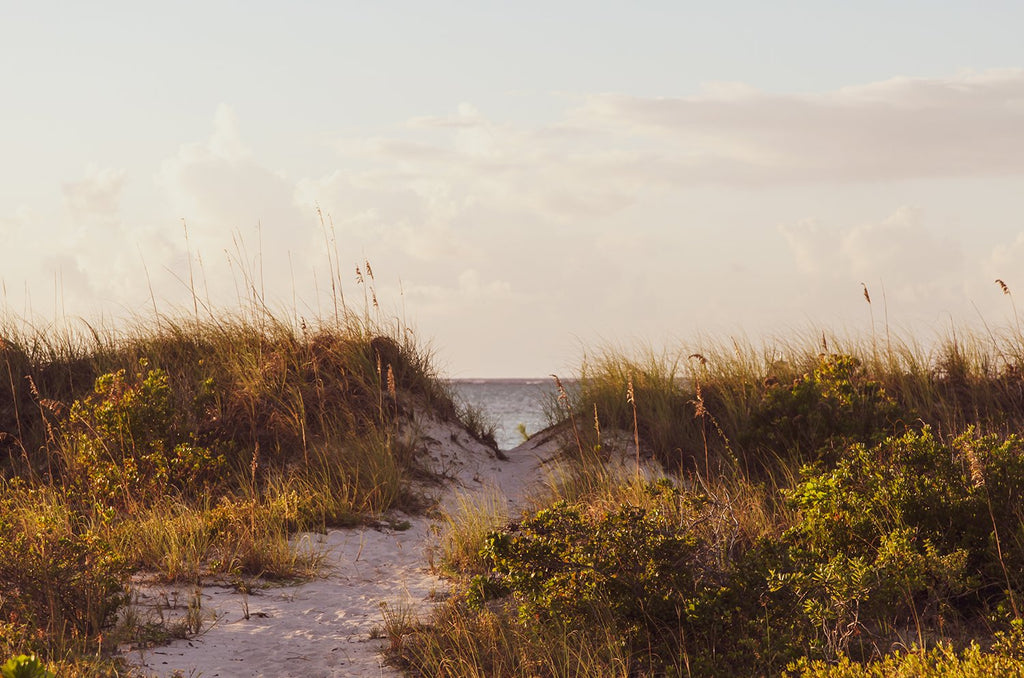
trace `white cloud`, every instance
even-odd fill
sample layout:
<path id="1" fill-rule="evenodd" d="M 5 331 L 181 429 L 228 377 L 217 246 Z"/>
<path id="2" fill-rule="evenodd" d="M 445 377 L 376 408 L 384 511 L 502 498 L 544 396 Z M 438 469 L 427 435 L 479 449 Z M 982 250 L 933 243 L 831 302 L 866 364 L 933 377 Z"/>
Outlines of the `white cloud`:
<path id="1" fill-rule="evenodd" d="M 741 84 L 717 84 L 692 97 L 668 99 L 594 95 L 547 124 L 513 124 L 463 103 L 448 116 L 418 117 L 375 137 L 335 140 L 333 166 L 319 174 L 285 173 L 250 147 L 231 108 L 218 107 L 207 138 L 182 145 L 158 166 L 155 201 L 139 192 L 151 184 L 125 171 L 93 167 L 63 186 L 63 211 L 55 216 L 25 210 L 0 220 L 0 231 L 19 254 L 5 258 L 3 272 L 8 286 L 32 279 L 38 301 L 62 277 L 68 297 L 138 307 L 149 302 L 144 261 L 157 296 L 190 309 L 189 267 L 181 221 L 186 220 L 197 287 L 216 306 L 231 308 L 253 283 L 287 306 L 295 292 L 300 308 L 330 294 L 326 261 L 335 251 L 345 292 L 362 296 L 352 282 L 355 263 L 370 259 L 378 273 L 378 294 L 385 309 L 398 302 L 395 280 L 403 280 L 409 316 L 452 355 L 484 355 L 493 346 L 542 356 L 552 342 L 627 332 L 648 336 L 816 318 L 833 312 L 864 320 L 859 282 L 866 281 L 876 299 L 883 284 L 894 316 L 933 315 L 953 305 L 968 306 L 977 280 L 1012 279 L 1013 271 L 1024 267 L 1024 238 L 990 235 L 983 244 L 958 241 L 952 223 L 971 228 L 973 194 L 947 201 L 959 214 L 935 208 L 934 194 L 958 191 L 956 178 L 1024 172 L 1024 72 L 1004 71 L 930 80 L 898 79 L 819 94 L 772 95 Z M 993 213 L 1020 204 L 1013 177 L 984 192 Z M 519 324 L 507 339 L 479 339 L 512 318 Z M 329 222 L 326 237 L 314 212 L 317 204 Z M 50 225 L 45 243 L 35 235 L 43 223 Z"/>
<path id="2" fill-rule="evenodd" d="M 310 260 L 326 261 L 324 237 L 318 222 L 313 202 L 302 203 L 298 182 L 261 164 L 243 140 L 236 116 L 230 107 L 221 104 L 215 113 L 212 134 L 205 142 L 182 145 L 176 154 L 163 162 L 157 180 L 177 219 L 166 221 L 164 231 L 181 252 L 185 247 L 181 220 L 187 224 L 190 250 L 205 257 L 202 264 L 203 292 L 211 287 L 212 301 L 223 303 L 251 293 L 253 288 L 273 294 L 280 300 L 291 300 L 293 285 L 302 289 L 313 288 Z M 180 279 L 187 275 L 187 260 L 171 266 Z"/>
<path id="3" fill-rule="evenodd" d="M 789 185 L 1024 174 L 1024 69 L 963 74 L 937 79 L 901 78 L 817 94 L 770 94 L 736 83 L 710 85 L 695 97 L 648 98 L 613 95 L 592 95 L 558 121 L 546 125 L 518 126 L 501 122 L 465 103 L 452 115 L 414 118 L 391 135 L 364 141 L 348 140 L 337 143 L 345 160 L 374 168 L 360 177 L 346 176 L 347 183 L 395 194 L 395 200 L 417 202 L 416 228 L 445 229 L 458 242 L 456 222 L 469 210 L 517 216 L 525 229 L 541 224 L 570 225 L 615 216 L 651 195 L 715 185 L 737 188 Z M 342 199 L 332 212 L 364 214 L 367 208 L 357 198 L 355 208 L 347 211 Z M 424 186 L 447 202 L 427 204 Z"/>
<path id="4" fill-rule="evenodd" d="M 301 223 L 308 223 L 314 214 L 312 204 L 301 209 L 294 200 L 295 185 L 288 178 L 261 165 L 241 139 L 236 118 L 231 109 L 222 105 L 218 108 L 214 120 L 214 130 L 207 142 L 184 144 L 174 156 L 164 161 L 157 179 L 183 217 L 188 221 L 222 232 L 234 229 L 252 229 L 259 221 L 280 224 L 282 229 L 294 228 Z"/>
<path id="5" fill-rule="evenodd" d="M 895 316 L 910 322 L 932 319 L 938 314 L 970 309 L 971 292 L 982 269 L 980 262 L 969 260 L 960 244 L 936 233 L 921 210 L 903 207 L 884 219 L 857 225 L 851 228 L 827 227 L 813 221 L 779 227 L 808 285 L 805 302 L 809 308 L 827 308 L 829 301 L 844 300 L 842 305 L 852 306 L 856 301 L 860 283 L 866 284 L 875 302 L 882 301 L 881 291 Z"/>
<path id="6" fill-rule="evenodd" d="M 105 307 L 131 307 L 140 297 L 140 282 L 144 277 L 137 249 L 127 244 L 132 241 L 122 213 L 122 196 L 127 180 L 125 171 L 91 164 L 86 167 L 83 176 L 61 183 L 62 209 L 39 212 L 26 207 L 19 208 L 12 217 L 0 220 L 0 229 L 7 251 L 18 254 L 3 261 L 4 285 L 10 295 L 12 309 L 21 314 L 41 314 L 48 319 L 53 317 L 54 309 L 65 310 L 69 313 L 89 315 Z"/>
<path id="7" fill-rule="evenodd" d="M 484 281 L 479 271 L 473 267 L 462 272 L 459 276 L 459 289 L 463 297 L 476 301 L 483 301 L 488 302 L 506 300 L 512 297 L 511 285 L 507 281 L 498 280 Z"/>
<path id="8" fill-rule="evenodd" d="M 562 223 L 617 212 L 630 204 L 640 184 L 631 178 L 627 165 L 635 161 L 635 153 L 618 148 L 618 140 L 610 139 L 607 147 L 588 130 L 553 127 L 518 127 L 497 122 L 464 103 L 455 115 L 447 117 L 416 118 L 409 121 L 401 136 L 377 138 L 362 142 L 346 140 L 337 143 L 338 150 L 349 160 L 356 158 L 375 167 L 372 175 L 379 186 L 421 192 L 421 186 L 442 187 L 458 210 L 481 205 L 504 214 L 522 214 L 521 221 L 548 219 Z M 452 222 L 451 213 L 441 219 Z"/>
<path id="9" fill-rule="evenodd" d="M 739 86 L 713 87 L 696 96 L 679 98 L 645 98 L 616 95 L 591 96 L 572 116 L 577 124 L 614 136 L 630 135 L 648 142 L 657 139 L 674 170 L 660 172 L 669 181 L 688 183 L 705 181 L 735 184 L 834 181 L 871 181 L 923 177 L 1016 174 L 1024 172 L 1024 88 L 1024 69 L 961 74 L 950 78 L 920 79 L 900 78 L 818 94 L 770 94 Z"/>
<path id="10" fill-rule="evenodd" d="M 116 219 L 120 208 L 121 195 L 125 179 L 125 171 L 108 168 L 101 169 L 93 164 L 86 169 L 86 176 L 79 180 L 65 183 L 63 187 L 64 203 L 74 221 L 98 220 L 105 221 Z"/>
<path id="11" fill-rule="evenodd" d="M 464 102 L 459 105 L 455 116 L 423 116 L 412 118 L 406 125 L 412 128 L 471 128 L 481 126 L 486 122 L 476 107 L 471 104 Z"/>
<path id="12" fill-rule="evenodd" d="M 1010 287 L 1011 291 L 1024 290 L 1024 248 L 1024 230 L 1017 233 L 1012 242 L 998 244 L 992 250 L 989 258 L 985 263 L 985 271 L 987 275 L 993 282 L 997 278 L 1002 280 Z"/>
<path id="13" fill-rule="evenodd" d="M 498 307 L 499 315 L 503 313 L 501 304 L 517 303 L 523 300 L 523 296 L 514 292 L 512 284 L 505 280 L 490 278 L 475 268 L 467 268 L 458 273 L 453 280 L 447 280 L 446 284 L 414 285 L 405 290 L 409 299 L 434 313 L 440 313 L 444 315 L 459 315 L 469 313 L 480 313 L 485 309 L 492 311 Z"/>

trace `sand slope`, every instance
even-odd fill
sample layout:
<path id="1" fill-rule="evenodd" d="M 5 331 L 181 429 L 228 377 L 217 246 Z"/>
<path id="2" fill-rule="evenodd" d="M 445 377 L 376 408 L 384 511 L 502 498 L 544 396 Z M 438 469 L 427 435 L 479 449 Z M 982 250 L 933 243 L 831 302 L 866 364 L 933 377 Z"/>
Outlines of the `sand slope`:
<path id="1" fill-rule="evenodd" d="M 153 649 L 125 649 L 125 656 L 143 675 L 165 677 L 177 675 L 229 678 L 259 676 L 318 678 L 350 676 L 397 676 L 401 673 L 381 663 L 383 604 L 423 616 L 448 585 L 430 570 L 430 549 L 436 538 L 432 519 L 427 517 L 394 515 L 389 523 L 409 528 L 396 530 L 388 526 L 333 530 L 324 535 L 302 535 L 297 538 L 314 540 L 326 553 L 322 577 L 296 586 L 265 587 L 245 596 L 226 586 L 206 586 L 199 591 L 206 627 L 198 636 Z M 501 491 L 513 509 L 520 506 L 530 486 L 540 477 L 542 465 L 552 457 L 556 445 L 551 436 L 538 436 L 508 454 L 508 460 L 499 460 L 493 451 L 474 440 L 456 424 L 422 416 L 412 424 L 436 468 L 442 469 L 451 481 L 435 489 L 440 507 L 450 506 L 458 494 Z M 148 585 L 138 588 L 138 611 L 160 609 L 162 615 L 184 615 L 190 592 L 187 587 Z M 176 609 L 166 610 L 168 604 L 176 602 Z"/>

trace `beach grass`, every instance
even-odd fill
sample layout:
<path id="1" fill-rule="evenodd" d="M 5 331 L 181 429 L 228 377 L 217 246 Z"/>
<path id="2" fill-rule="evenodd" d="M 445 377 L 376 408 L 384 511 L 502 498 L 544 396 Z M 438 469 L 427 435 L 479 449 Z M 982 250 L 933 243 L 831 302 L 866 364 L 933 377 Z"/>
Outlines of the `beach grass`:
<path id="1" fill-rule="evenodd" d="M 587 352 L 572 389 L 559 388 L 558 401 L 549 405 L 563 431 L 563 459 L 551 469 L 530 510 L 482 536 L 475 531 L 459 534 L 459 555 L 448 562 L 461 573 L 452 600 L 406 634 L 394 660 L 416 675 L 562 676 L 751 675 L 850 676 L 858 675 L 993 676 L 1019 673 L 1024 659 L 1020 610 L 1024 585 L 1024 514 L 1020 502 L 1024 478 L 1024 384 L 1024 338 L 1013 328 L 998 333 L 958 331 L 930 344 L 891 335 L 854 339 L 813 332 L 797 339 L 765 342 L 701 340 L 673 351 L 632 353 L 613 348 Z"/>
<path id="2" fill-rule="evenodd" d="M 208 318 L 158 316 L 115 331 L 86 325 L 38 328 L 7 318 L 0 346 L 0 544 L 5 554 L 0 576 L 0 657 L 34 653 L 66 675 L 117 675 L 124 669 L 106 658 L 113 638 L 122 643 L 141 642 L 123 621 L 133 571 L 145 570 L 165 581 L 199 583 L 221 576 L 290 580 L 314 575 L 323 555 L 295 533 L 355 524 L 393 509 L 418 512 L 427 503 L 410 481 L 433 474 L 404 425 L 417 409 L 451 421 L 459 414 L 448 387 L 434 371 L 431 356 L 404 326 L 349 313 L 319 323 L 292 323 L 257 309 L 238 315 L 211 313 Z"/>
<path id="3" fill-rule="evenodd" d="M 572 380 L 555 378 L 556 396 L 547 406 L 563 433 L 563 449 L 522 515 L 508 515 L 499 492 L 460 496 L 442 516 L 439 567 L 454 580 L 452 595 L 425 621 L 404 609 L 384 609 L 390 660 L 417 676 L 1007 675 L 1024 662 L 1024 501 L 1024 336 L 1016 328 L 954 331 L 932 343 L 875 331 L 863 339 L 815 331 L 763 342 L 704 339 L 667 351 L 588 350 Z M 400 321 L 382 322 L 367 294 L 362 314 L 341 310 L 322 321 L 282 320 L 258 304 L 240 314 L 158 316 L 115 330 L 85 324 L 38 328 L 7 318 L 0 353 L 0 545 L 8 556 L 0 563 L 0 658 L 34 653 L 57 675 L 127 675 L 110 648 L 198 632 L 204 621 L 198 608 L 173 628 L 156 629 L 134 620 L 129 605 L 133 572 L 195 587 L 206 581 L 294 580 L 315 575 L 324 555 L 298 533 L 354 524 L 392 509 L 419 511 L 428 504 L 410 481 L 432 475 L 407 424 L 417 410 L 462 423 L 478 439 L 494 433 L 477 409 L 456 404 L 426 351 Z"/>

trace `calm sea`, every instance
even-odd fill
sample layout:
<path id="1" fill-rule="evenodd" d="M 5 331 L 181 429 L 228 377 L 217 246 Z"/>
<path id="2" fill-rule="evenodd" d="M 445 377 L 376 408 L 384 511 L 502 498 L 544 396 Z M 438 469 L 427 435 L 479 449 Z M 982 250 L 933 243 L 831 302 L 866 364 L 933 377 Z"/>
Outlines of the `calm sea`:
<path id="1" fill-rule="evenodd" d="M 481 409 L 488 420 L 496 425 L 495 437 L 501 450 L 512 449 L 524 441 L 518 427 L 522 423 L 530 436 L 549 425 L 545 412 L 545 403 L 550 400 L 555 389 L 552 379 L 459 379 L 451 381 L 458 397 L 464 401 Z"/>

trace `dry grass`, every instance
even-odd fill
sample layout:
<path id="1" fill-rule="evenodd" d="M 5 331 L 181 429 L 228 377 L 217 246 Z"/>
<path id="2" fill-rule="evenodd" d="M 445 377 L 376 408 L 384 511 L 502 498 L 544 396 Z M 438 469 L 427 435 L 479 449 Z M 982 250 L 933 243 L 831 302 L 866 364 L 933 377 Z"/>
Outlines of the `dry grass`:
<path id="1" fill-rule="evenodd" d="M 571 410 L 576 418 L 598 418 L 605 429 L 636 432 L 640 450 L 666 467 L 699 469 L 704 476 L 738 463 L 749 472 L 790 451 L 761 447 L 744 437 L 771 387 L 787 386 L 817 368 L 823 355 L 852 355 L 863 368 L 862 380 L 878 382 L 908 415 L 904 425 L 919 420 L 942 432 L 956 432 L 973 423 L 988 432 L 1005 433 L 1020 429 L 1024 421 L 1024 336 L 1009 329 L 999 332 L 956 331 L 926 344 L 911 337 L 887 336 L 884 348 L 875 339 L 859 339 L 813 332 L 795 339 L 778 339 L 755 343 L 741 338 L 723 342 L 701 339 L 672 351 L 628 353 L 613 347 L 588 352 L 580 367 L 580 380 L 572 398 Z M 580 449 L 598 444 L 595 436 L 582 427 Z"/>
<path id="2" fill-rule="evenodd" d="M 416 441 L 399 435 L 400 421 L 416 407 L 453 420 L 458 413 L 449 391 L 433 370 L 430 355 L 399 322 L 384 326 L 368 312 L 359 316 L 347 312 L 319 325 L 287 323 L 259 310 L 235 317 L 213 313 L 201 319 L 197 317 L 176 320 L 161 316 L 117 332 L 84 324 L 60 329 L 33 328 L 8 318 L 0 333 L 0 467 L 6 509 L 0 519 L 0 537 L 13 577 L 0 584 L 0 657 L 33 649 L 70 675 L 118 671 L 102 658 L 102 638 L 111 633 L 105 606 L 93 612 L 88 604 L 118 606 L 114 589 L 94 597 L 73 578 L 67 578 L 68 599 L 47 603 L 44 589 L 31 584 L 61 573 L 41 558 L 19 558 L 18 549 L 56 549 L 66 536 L 74 549 L 52 553 L 70 568 L 82 558 L 110 558 L 122 564 L 108 573 L 124 595 L 130 570 L 144 568 L 166 580 L 200 582 L 211 575 L 292 579 L 314 575 L 323 556 L 307 542 L 293 539 L 297 532 L 352 524 L 395 508 L 420 510 L 425 502 L 410 486 L 410 479 L 432 473 L 415 458 Z M 97 390 L 102 375 L 115 375 L 106 391 Z M 46 541 L 34 537 L 36 525 L 46 525 Z"/>
<path id="3" fill-rule="evenodd" d="M 488 491 L 469 493 L 458 493 L 454 499 L 453 507 L 442 512 L 441 519 L 440 554 L 442 570 L 450 574 L 476 574 L 484 571 L 484 563 L 479 553 L 481 544 L 488 533 L 499 528 L 508 521 L 509 516 L 506 498 L 498 488 L 492 488 Z"/>
<path id="4" fill-rule="evenodd" d="M 454 599 L 439 608 L 430 622 L 433 632 L 425 633 L 417 622 L 392 632 L 403 637 L 399 647 L 400 656 L 393 660 L 401 666 L 413 668 L 414 674 L 451 678 L 625 678 L 630 677 L 628 657 L 624 656 L 613 627 L 595 628 L 591 634 L 550 625 L 522 624 L 506 611 L 486 609 L 479 612 L 470 611 L 462 600 Z"/>

